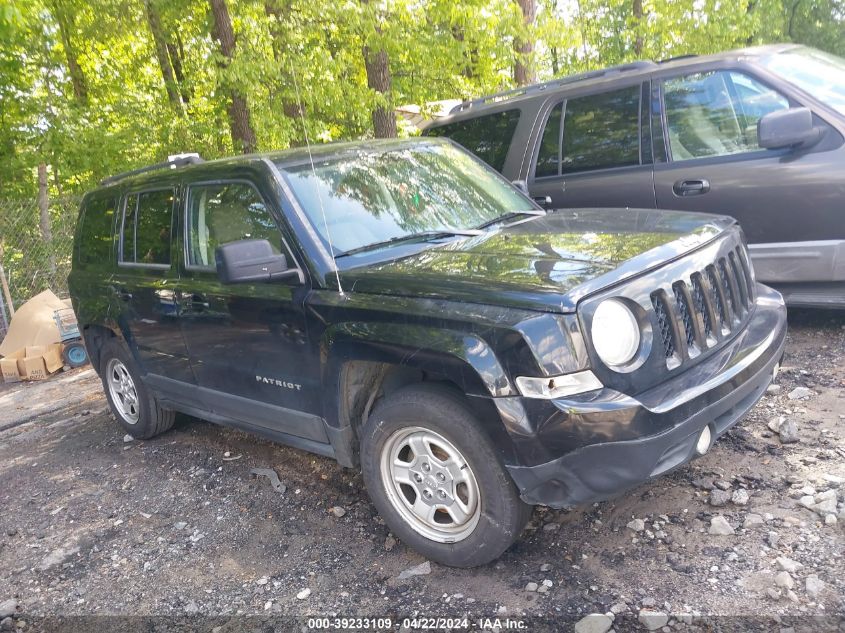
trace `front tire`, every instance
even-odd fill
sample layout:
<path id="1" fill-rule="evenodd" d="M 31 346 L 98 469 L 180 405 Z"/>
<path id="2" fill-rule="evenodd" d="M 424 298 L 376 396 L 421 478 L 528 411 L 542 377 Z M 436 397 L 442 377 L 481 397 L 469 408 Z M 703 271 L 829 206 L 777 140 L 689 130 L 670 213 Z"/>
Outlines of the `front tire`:
<path id="1" fill-rule="evenodd" d="M 460 393 L 440 385 L 420 384 L 404 388 L 389 396 L 377 406 L 362 429 L 361 456 L 363 476 L 371 499 L 390 528 L 404 542 L 430 559 L 453 567 L 475 567 L 495 560 L 516 540 L 531 515 L 532 508 L 521 500 L 494 447 Z"/>
<path id="2" fill-rule="evenodd" d="M 165 432 L 172 427 L 175 419 L 175 412 L 161 408 L 155 397 L 141 380 L 137 365 L 129 352 L 113 338 L 104 344 L 100 356 L 100 374 L 107 399 L 114 415 L 123 430 L 136 439 L 149 439 Z"/>

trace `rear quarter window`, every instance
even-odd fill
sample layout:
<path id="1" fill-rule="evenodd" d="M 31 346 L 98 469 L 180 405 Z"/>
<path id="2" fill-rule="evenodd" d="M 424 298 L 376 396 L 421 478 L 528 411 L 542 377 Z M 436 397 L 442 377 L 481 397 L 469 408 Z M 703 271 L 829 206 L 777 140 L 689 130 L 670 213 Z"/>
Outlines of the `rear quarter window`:
<path id="1" fill-rule="evenodd" d="M 79 264 L 86 267 L 93 264 L 102 265 L 110 263 L 112 259 L 113 231 L 117 201 L 117 196 L 92 196 L 85 200 L 80 216 L 80 223 L 77 229 L 78 241 L 78 260 Z"/>
<path id="2" fill-rule="evenodd" d="M 501 112 L 490 114 L 427 129 L 424 135 L 448 137 L 461 145 L 498 171 L 502 171 L 520 116 L 520 109 L 512 109 Z"/>
<path id="3" fill-rule="evenodd" d="M 170 259 L 173 207 L 175 197 L 173 189 L 149 191 L 127 195 L 124 207 L 124 216 L 122 225 L 121 262 L 144 265 L 169 266 Z"/>

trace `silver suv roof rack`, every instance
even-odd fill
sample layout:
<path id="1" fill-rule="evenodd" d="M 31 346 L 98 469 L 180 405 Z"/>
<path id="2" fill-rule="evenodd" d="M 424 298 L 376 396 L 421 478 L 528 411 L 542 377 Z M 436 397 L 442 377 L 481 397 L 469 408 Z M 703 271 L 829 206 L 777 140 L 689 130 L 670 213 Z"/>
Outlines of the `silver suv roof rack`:
<path id="1" fill-rule="evenodd" d="M 129 177 L 161 169 L 181 167 L 194 164 L 199 164 L 205 162 L 198 153 L 186 153 L 169 156 L 167 161 L 162 162 L 146 166 L 133 170 L 107 177 L 100 181 L 100 185 L 105 185 L 112 184 Z"/>
<path id="2" fill-rule="evenodd" d="M 481 105 L 497 103 L 525 95 L 542 92 L 574 83 L 629 71 L 651 68 L 658 66 L 654 61 L 641 60 L 597 70 L 584 72 L 545 82 L 522 87 L 485 96 L 475 99 L 465 101 L 451 109 L 450 114 L 455 114 Z"/>

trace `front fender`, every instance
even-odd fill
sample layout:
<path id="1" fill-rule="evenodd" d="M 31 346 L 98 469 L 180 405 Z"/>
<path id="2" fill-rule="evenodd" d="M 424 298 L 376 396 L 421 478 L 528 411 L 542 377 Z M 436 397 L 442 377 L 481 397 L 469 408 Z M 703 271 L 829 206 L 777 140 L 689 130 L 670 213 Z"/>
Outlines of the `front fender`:
<path id="1" fill-rule="evenodd" d="M 417 325 L 368 322 L 345 322 L 328 328 L 324 333 L 320 344 L 325 369 L 324 384 L 333 384 L 344 363 L 351 360 L 359 360 L 388 363 L 436 373 L 449 379 L 469 396 L 498 397 L 518 394 L 491 347 L 477 335 L 458 331 Z"/>

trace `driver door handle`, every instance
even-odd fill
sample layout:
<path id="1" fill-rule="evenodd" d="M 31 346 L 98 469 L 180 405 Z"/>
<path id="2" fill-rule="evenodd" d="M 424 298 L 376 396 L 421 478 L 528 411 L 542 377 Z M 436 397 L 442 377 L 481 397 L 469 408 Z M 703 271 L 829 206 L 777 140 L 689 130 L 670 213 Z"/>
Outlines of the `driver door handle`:
<path id="1" fill-rule="evenodd" d="M 701 195 L 710 191 L 710 184 L 708 180 L 704 179 L 690 179 L 688 180 L 680 180 L 674 183 L 673 190 L 676 196 L 683 197 L 687 197 L 695 195 Z"/>

